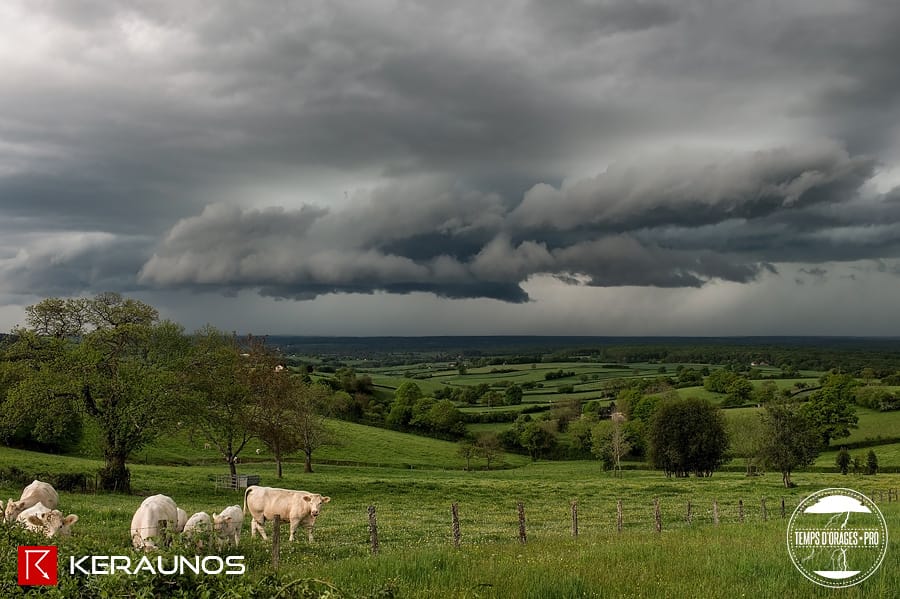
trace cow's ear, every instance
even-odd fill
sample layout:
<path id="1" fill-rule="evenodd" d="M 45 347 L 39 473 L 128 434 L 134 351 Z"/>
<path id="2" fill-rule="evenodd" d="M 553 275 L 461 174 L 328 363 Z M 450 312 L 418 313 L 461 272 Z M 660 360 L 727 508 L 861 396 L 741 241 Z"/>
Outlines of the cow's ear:
<path id="1" fill-rule="evenodd" d="M 322 497 L 322 503 L 326 503 L 330 502 L 330 497 L 326 496 L 324 497 Z"/>
<path id="2" fill-rule="evenodd" d="M 42 518 L 35 514 L 33 514 L 28 517 L 28 521 L 32 524 L 36 526 L 43 526 L 44 522 Z"/>
<path id="3" fill-rule="evenodd" d="M 74 525 L 79 519 L 78 515 L 73 514 L 68 515 L 63 521 L 63 524 L 69 526 Z"/>
<path id="4" fill-rule="evenodd" d="M 233 519 L 231 516 L 227 516 L 222 519 L 226 522 L 229 523 L 230 523 L 234 520 Z"/>
<path id="5" fill-rule="evenodd" d="M 309 502 L 313 501 L 312 500 L 311 496 L 307 495 L 305 495 L 302 497 L 304 501 Z"/>

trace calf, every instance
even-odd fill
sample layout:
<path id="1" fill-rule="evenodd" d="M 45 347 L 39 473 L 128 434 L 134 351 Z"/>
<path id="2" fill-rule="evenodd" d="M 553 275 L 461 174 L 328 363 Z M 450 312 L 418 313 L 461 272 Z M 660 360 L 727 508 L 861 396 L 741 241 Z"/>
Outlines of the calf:
<path id="1" fill-rule="evenodd" d="M 244 514 L 240 506 L 234 505 L 228 507 L 219 514 L 214 513 L 212 517 L 213 523 L 213 527 L 219 538 L 229 543 L 233 540 L 235 546 L 239 545 L 239 540 L 243 522 Z"/>
<path id="2" fill-rule="evenodd" d="M 47 508 L 52 510 L 57 507 L 59 498 L 57 492 L 50 484 L 35 480 L 23 489 L 20 499 L 17 502 L 10 498 L 7 503 L 5 510 L 5 520 L 10 523 L 15 522 L 19 514 L 26 509 L 35 505 L 41 503 Z"/>
<path id="3" fill-rule="evenodd" d="M 40 532 L 49 538 L 56 536 L 67 536 L 71 534 L 71 528 L 79 519 L 77 515 L 73 514 L 63 517 L 62 513 L 58 510 L 49 508 L 38 502 L 37 504 L 22 511 L 17 517 L 17 521 L 28 529 L 34 532 Z"/>
<path id="4" fill-rule="evenodd" d="M 132 541 L 135 548 L 148 550 L 157 548 L 154 539 L 158 537 L 160 533 L 158 523 L 164 519 L 174 530 L 178 522 L 178 515 L 176 503 L 170 497 L 163 495 L 154 495 L 145 499 L 134 514 L 131 524 Z"/>
<path id="5" fill-rule="evenodd" d="M 290 521 L 290 535 L 289 540 L 293 542 L 296 529 L 301 525 L 307 529 L 309 543 L 313 541 L 313 530 L 321 505 L 330 501 L 329 497 L 302 491 L 257 486 L 253 485 L 246 489 L 244 501 L 244 512 L 250 511 L 251 519 L 251 538 L 258 531 L 263 539 L 267 539 L 264 527 L 265 520 L 273 520 L 277 514 L 282 522 Z"/>

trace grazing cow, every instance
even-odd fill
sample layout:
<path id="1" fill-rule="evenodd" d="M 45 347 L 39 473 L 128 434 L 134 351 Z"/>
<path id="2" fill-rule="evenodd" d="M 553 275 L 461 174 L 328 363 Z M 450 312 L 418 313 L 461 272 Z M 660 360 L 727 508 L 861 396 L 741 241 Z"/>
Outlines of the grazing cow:
<path id="1" fill-rule="evenodd" d="M 71 527 L 80 519 L 74 513 L 64 517 L 59 510 L 49 508 L 40 503 L 23 510 L 17 517 L 17 521 L 29 530 L 42 533 L 49 538 L 56 536 L 66 536 L 71 535 Z"/>
<path id="2" fill-rule="evenodd" d="M 148 550 L 157 548 L 155 543 L 152 539 L 159 536 L 159 521 L 164 520 L 173 527 L 177 527 L 178 517 L 177 506 L 170 497 L 163 495 L 154 495 L 145 499 L 135 513 L 131 523 L 131 532 L 134 548 Z"/>
<path id="3" fill-rule="evenodd" d="M 313 530 L 321 505 L 330 501 L 330 497 L 310 493 L 305 491 L 287 490 L 253 485 L 247 488 L 244 499 L 244 513 L 249 512 L 251 516 L 251 539 L 258 530 L 263 540 L 267 539 L 264 527 L 265 520 L 273 520 L 277 514 L 282 522 L 290 521 L 290 535 L 289 540 L 293 542 L 296 529 L 301 525 L 307 529 L 309 542 L 313 542 Z"/>
<path id="4" fill-rule="evenodd" d="M 5 511 L 5 518 L 8 523 L 16 522 L 17 516 L 23 511 L 41 502 L 47 509 L 55 509 L 58 504 L 58 494 L 50 484 L 36 480 L 24 488 L 19 501 L 14 501 L 10 498 L 7 503 Z"/>
<path id="5" fill-rule="evenodd" d="M 212 530 L 212 520 L 208 513 L 204 512 L 199 512 L 192 515 L 187 521 L 182 534 L 185 539 L 191 539 L 195 540 L 197 550 L 201 550 L 204 546 L 205 540 L 209 538 Z"/>
<path id="6" fill-rule="evenodd" d="M 233 540 L 235 546 L 239 545 L 239 540 L 243 522 L 244 514 L 240 506 L 234 505 L 226 508 L 221 513 L 212 515 L 213 527 L 219 538 L 229 543 Z"/>
<path id="7" fill-rule="evenodd" d="M 188 536 L 196 533 L 205 532 L 212 530 L 212 520 L 208 513 L 204 512 L 199 512 L 192 515 L 187 521 L 183 530 L 183 535 Z"/>
<path id="8" fill-rule="evenodd" d="M 176 508 L 177 517 L 177 521 L 175 527 L 175 532 L 180 533 L 184 530 L 188 517 L 186 511 L 180 508 Z"/>

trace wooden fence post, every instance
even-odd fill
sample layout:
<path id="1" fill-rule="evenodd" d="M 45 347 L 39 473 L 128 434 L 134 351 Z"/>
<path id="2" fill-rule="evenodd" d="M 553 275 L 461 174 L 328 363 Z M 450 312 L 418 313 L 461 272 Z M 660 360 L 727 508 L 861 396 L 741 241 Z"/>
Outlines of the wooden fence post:
<path id="1" fill-rule="evenodd" d="M 617 532 L 620 533 L 622 532 L 623 524 L 623 511 L 622 500 L 618 499 L 617 502 Z"/>
<path id="2" fill-rule="evenodd" d="M 781 499 L 781 507 L 780 511 L 781 517 L 783 520 L 786 516 L 785 499 L 783 496 Z"/>
<path id="3" fill-rule="evenodd" d="M 654 500 L 654 508 L 655 528 L 657 533 L 661 532 L 661 519 L 659 498 L 657 496 Z"/>
<path id="4" fill-rule="evenodd" d="M 689 499 L 687 502 L 686 520 L 689 525 L 692 524 L 692 507 L 691 502 Z"/>
<path id="5" fill-rule="evenodd" d="M 526 524 L 524 506 L 523 502 L 517 502 L 517 506 L 519 527 L 519 539 L 520 543 L 525 544 L 527 540 L 526 531 Z"/>
<path id="6" fill-rule="evenodd" d="M 577 500 L 573 500 L 571 505 L 572 527 L 572 533 L 573 537 L 578 537 L 578 517 Z"/>
<path id="7" fill-rule="evenodd" d="M 273 520 L 272 549 L 272 563 L 273 569 L 278 570 L 280 563 L 280 540 L 281 520 L 280 515 L 276 514 Z"/>
<path id="8" fill-rule="evenodd" d="M 458 548 L 460 544 L 460 529 L 458 513 L 458 504 L 453 502 L 451 506 L 452 524 L 452 528 L 454 544 L 454 548 Z"/>
<path id="9" fill-rule="evenodd" d="M 744 521 L 744 507 L 742 499 L 739 499 L 739 520 L 742 524 Z"/>
<path id="10" fill-rule="evenodd" d="M 718 503 L 715 499 L 713 502 L 713 517 L 714 523 L 717 527 L 719 524 L 719 512 Z"/>
<path id="11" fill-rule="evenodd" d="M 767 521 L 767 515 L 766 500 L 764 496 L 762 499 L 761 497 L 761 508 L 762 518 L 764 522 Z"/>
<path id="12" fill-rule="evenodd" d="M 378 554 L 379 550 L 378 534 L 377 530 L 376 509 L 374 505 L 370 505 L 367 510 L 368 512 L 369 529 L 371 546 L 371 550 L 373 554 Z"/>

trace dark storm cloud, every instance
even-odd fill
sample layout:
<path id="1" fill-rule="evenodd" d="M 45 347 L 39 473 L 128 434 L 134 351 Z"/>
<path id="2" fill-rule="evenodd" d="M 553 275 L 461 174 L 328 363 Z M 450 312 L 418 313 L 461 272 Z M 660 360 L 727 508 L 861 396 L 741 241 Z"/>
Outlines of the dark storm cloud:
<path id="1" fill-rule="evenodd" d="M 12 293 L 57 294 L 147 286 L 215 290 L 234 295 L 251 288 L 264 296 L 306 299 L 329 293 L 426 292 L 449 298 L 489 297 L 515 303 L 529 299 L 521 284 L 546 273 L 573 284 L 596 286 L 700 287 L 714 279 L 748 284 L 785 261 L 806 263 L 808 278 L 823 263 L 900 257 L 900 192 L 878 193 L 875 180 L 896 165 L 900 71 L 896 67 L 900 10 L 888 0 L 856 4 L 614 0 L 418 3 L 288 3 L 169 1 L 120 3 L 56 0 L 5 3 L 0 59 L 0 284 Z"/>
<path id="2" fill-rule="evenodd" d="M 200 286 L 259 289 L 264 295 L 305 299 L 333 292 L 369 293 L 427 291 L 443 297 L 484 297 L 517 302 L 528 299 L 520 285 L 534 274 L 547 274 L 593 286 L 699 287 L 713 279 L 745 283 L 755 280 L 763 270 L 777 271 L 773 263 L 803 257 L 809 263 L 877 257 L 898 242 L 892 199 L 877 198 L 862 202 L 858 191 L 872 174 L 872 160 L 831 148 L 783 148 L 697 160 L 683 154 L 654 161 L 651 165 L 612 168 L 593 178 L 557 188 L 541 184 L 526 193 L 523 201 L 511 209 L 498 197 L 469 190 L 454 190 L 441 180 L 423 180 L 412 186 L 391 185 L 341 211 L 276 209 L 244 211 L 218 205 L 176 225 L 141 271 L 141 281 L 150 285 L 183 287 Z M 794 215 L 817 209 L 828 210 L 828 226 L 803 227 Z M 858 225 L 859 205 L 866 205 L 870 218 L 868 228 Z"/>

